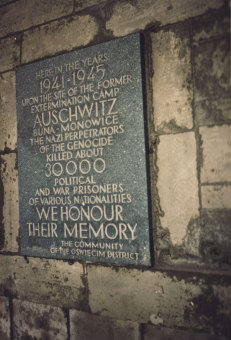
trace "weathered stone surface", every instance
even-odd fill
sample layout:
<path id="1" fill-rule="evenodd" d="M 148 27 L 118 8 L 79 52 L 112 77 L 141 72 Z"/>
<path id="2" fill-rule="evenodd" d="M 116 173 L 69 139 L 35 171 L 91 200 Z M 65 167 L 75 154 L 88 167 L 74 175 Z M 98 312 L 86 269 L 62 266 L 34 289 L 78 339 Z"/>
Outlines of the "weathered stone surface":
<path id="1" fill-rule="evenodd" d="M 231 113 L 231 105 L 230 101 L 231 91 L 230 62 L 230 41 L 229 36 L 225 38 L 206 42 L 195 47 L 195 102 L 196 122 L 200 125 L 219 123 L 226 121 L 230 121 Z"/>
<path id="2" fill-rule="evenodd" d="M 170 325 L 179 326 L 184 323 L 184 311 L 187 306 L 190 308 L 190 299 L 199 296 L 201 292 L 201 287 L 192 283 L 188 284 L 183 280 L 178 281 L 169 277 L 164 273 L 158 272 L 154 273 L 147 271 L 143 272 L 136 270 L 129 270 L 120 268 L 116 271 L 110 268 L 97 267 L 89 266 L 88 271 L 89 297 L 90 308 L 93 313 L 99 313 L 102 315 L 116 318 L 132 320 L 142 322 L 147 322 L 156 315 L 160 318 L 159 323 L 164 325 L 172 326 Z"/>
<path id="3" fill-rule="evenodd" d="M 94 6 L 100 5 L 101 3 L 105 3 L 109 0 L 74 0 L 75 2 L 75 10 L 78 11 Z"/>
<path id="4" fill-rule="evenodd" d="M 19 64 L 20 62 L 20 47 L 19 36 L 12 36 L 5 39 L 0 40 L 0 52 L 1 50 L 0 57 L 0 72 L 2 72 L 13 68 Z"/>
<path id="5" fill-rule="evenodd" d="M 0 36 L 4 36 L 11 33 L 27 29 L 32 26 L 38 25 L 46 22 L 72 13 L 73 9 L 73 0 L 52 0 L 48 1 L 30 0 L 20 0 L 7 5 L 1 8 L 0 9 L 1 24 L 0 29 Z"/>
<path id="6" fill-rule="evenodd" d="M 200 250 L 205 262 L 213 266 L 218 266 L 230 270 L 231 260 L 231 230 L 230 226 L 231 216 L 231 209 L 227 210 L 202 210 L 202 226 L 200 244 Z"/>
<path id="7" fill-rule="evenodd" d="M 70 310 L 70 328 L 71 340 L 88 340 L 92 339 L 97 340 L 128 340 L 139 340 L 139 324 L 134 322 L 129 321 L 115 320 L 104 317 L 92 315 L 90 314 L 74 310 Z"/>
<path id="8" fill-rule="evenodd" d="M 1 296 L 0 297 L 0 339 L 3 340 L 10 340 L 10 320 L 9 307 L 9 303 L 8 298 Z"/>
<path id="9" fill-rule="evenodd" d="M 222 283 L 223 278 L 217 281 L 213 286 L 207 277 L 199 278 L 195 275 L 184 275 L 184 279 L 175 276 L 171 277 L 164 273 L 121 268 L 106 268 L 90 265 L 88 269 L 89 304 L 92 312 L 105 316 L 141 322 L 150 322 L 167 327 L 185 327 L 200 330 L 207 329 L 209 333 L 215 328 L 218 334 L 227 334 L 230 332 L 229 315 L 231 306 L 228 306 L 231 297 L 231 286 L 224 282 Z M 221 328 L 223 324 L 223 331 Z"/>
<path id="10" fill-rule="evenodd" d="M 164 213 L 164 214 L 161 218 L 161 223 L 163 227 L 169 230 L 173 245 L 180 245 L 183 241 L 187 234 L 188 228 L 191 221 L 199 216 L 198 207 L 199 209 L 198 186 L 196 164 L 196 143 L 194 133 L 189 132 L 184 134 L 166 135 L 160 136 L 160 141 L 157 152 L 157 164 L 159 171 L 157 184 L 160 200 L 160 205 Z"/>
<path id="11" fill-rule="evenodd" d="M 229 185 L 221 185 L 217 184 L 217 185 L 202 186 L 201 188 L 202 202 L 202 208 L 211 209 L 231 209 L 231 186 Z"/>
<path id="12" fill-rule="evenodd" d="M 0 211 L 2 211 L 2 221 L 0 218 L 0 251 L 18 252 L 18 248 L 19 246 L 17 240 L 19 233 L 19 222 L 18 199 L 18 189 L 17 166 L 17 161 L 15 152 L 10 154 L 0 156 L 0 188 L 3 190 L 0 190 Z"/>
<path id="13" fill-rule="evenodd" d="M 17 133 L 16 110 L 16 99 L 15 80 L 15 76 L 14 72 L 9 72 L 0 75 L 0 117 L 1 121 L 0 138 L 0 150 L 2 151 L 6 148 L 15 150 L 17 143 Z"/>
<path id="14" fill-rule="evenodd" d="M 223 125 L 224 126 L 204 127 L 200 127 L 199 131 L 201 136 L 202 144 L 201 146 L 202 150 L 202 159 L 203 157 L 201 172 L 201 183 L 213 183 L 220 182 L 231 181 L 231 152 L 230 148 L 231 142 L 231 126 Z"/>
<path id="15" fill-rule="evenodd" d="M 145 325 L 144 332 L 144 340 L 154 340 L 152 339 L 159 340 L 210 340 L 226 340 L 227 338 L 220 336 L 201 333 L 188 332 L 188 331 L 172 329 L 168 328 L 161 328 L 149 325 Z"/>
<path id="16" fill-rule="evenodd" d="M 197 0 L 190 2 L 186 0 L 174 0 L 170 3 L 166 0 L 156 0 L 158 1 L 149 0 L 130 2 L 123 0 L 124 1 L 115 2 L 113 7 L 110 11 L 111 15 L 106 24 L 106 28 L 112 31 L 115 37 L 128 34 L 138 30 L 143 30 L 146 26 L 151 25 L 160 26 L 186 20 L 187 18 L 201 15 L 210 9 L 219 8 L 224 4 L 223 0 L 213 0 L 209 1 L 203 0 L 204 1 Z"/>
<path id="17" fill-rule="evenodd" d="M 0 0 L 0 5 L 4 5 L 10 2 L 12 2 L 12 0 Z"/>
<path id="18" fill-rule="evenodd" d="M 18 298 L 34 302 L 54 305 L 62 307 L 79 308 L 83 309 L 87 308 L 83 275 L 82 265 L 76 262 L 72 265 L 70 265 L 66 262 L 54 260 L 49 260 L 37 258 L 31 258 L 25 259 L 22 257 L 7 256 L 0 255 L 0 294 L 4 292 L 8 292 Z"/>
<path id="19" fill-rule="evenodd" d="M 200 42 L 204 40 L 212 39 L 223 36 L 225 34 L 230 34 L 230 15 L 228 8 L 224 8 L 224 10 L 220 12 L 216 13 L 216 16 L 212 13 L 210 13 L 206 16 L 200 17 L 192 21 L 193 37 L 193 42 L 196 43 Z"/>
<path id="20" fill-rule="evenodd" d="M 40 304 L 31 303 L 26 301 L 14 300 L 13 303 L 13 333 L 15 339 L 49 339 L 62 340 L 67 339 L 67 330 L 66 323 L 67 321 L 62 310 L 57 307 L 53 307 Z"/>
<path id="21" fill-rule="evenodd" d="M 25 32 L 24 35 L 22 49 L 22 61 L 26 62 L 46 56 L 53 55 L 58 52 L 63 51 L 67 51 L 72 49 L 76 47 L 83 46 L 87 45 L 94 37 L 98 30 L 98 25 L 95 19 L 89 15 L 82 16 L 74 16 L 68 19 L 64 19 L 58 22 L 51 23 L 51 24 L 36 28 L 29 32 Z"/>
<path id="22" fill-rule="evenodd" d="M 220 39 L 207 42 L 195 47 L 195 100 L 204 99 L 210 97 L 214 98 L 215 97 L 225 97 L 230 95 L 231 89 L 231 84 L 230 75 L 228 71 L 230 64 L 230 41 L 228 37 L 226 38 Z"/>
<path id="23" fill-rule="evenodd" d="M 196 101 L 195 103 L 196 121 L 198 125 L 210 125 L 220 123 L 230 123 L 231 121 L 231 98 L 206 98 L 208 99 L 204 99 Z"/>
<path id="24" fill-rule="evenodd" d="M 172 132 L 179 131 L 181 128 L 186 129 L 192 129 L 193 125 L 192 110 L 192 81 L 190 57 L 189 34 L 189 29 L 188 25 L 177 25 L 173 30 L 165 31 L 161 31 L 152 34 L 153 64 L 154 75 L 153 80 L 153 94 L 154 116 L 155 129 L 164 132 Z"/>

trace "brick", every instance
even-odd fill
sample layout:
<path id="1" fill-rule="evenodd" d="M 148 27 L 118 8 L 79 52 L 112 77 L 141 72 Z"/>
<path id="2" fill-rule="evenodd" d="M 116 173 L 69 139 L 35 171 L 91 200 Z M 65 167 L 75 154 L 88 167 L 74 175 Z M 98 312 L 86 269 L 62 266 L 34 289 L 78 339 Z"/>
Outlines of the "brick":
<path id="1" fill-rule="evenodd" d="M 189 2 L 186 0 L 173 0 L 170 5 L 169 0 L 156 0 L 158 1 L 148 0 L 130 2 L 123 0 L 124 1 L 115 2 L 113 7 L 110 5 L 108 17 L 110 15 L 106 23 L 106 28 L 112 31 L 115 36 L 119 36 L 126 35 L 132 32 L 145 29 L 147 25 L 162 26 L 169 24 L 175 23 L 179 21 L 183 21 L 191 17 L 202 15 L 210 9 L 216 9 L 221 7 L 225 1 L 221 0 L 210 0 L 209 2 L 205 0 L 197 0 Z"/>
<path id="2" fill-rule="evenodd" d="M 85 15 L 83 16 L 75 16 L 71 18 L 62 20 L 40 27 L 24 33 L 22 49 L 22 61 L 26 62 L 46 56 L 53 55 L 58 52 L 63 51 L 67 51 L 71 50 L 76 47 L 85 46 L 93 39 L 95 35 L 98 31 L 98 25 L 95 19 L 89 15 Z"/>
<path id="3" fill-rule="evenodd" d="M 14 300 L 13 303 L 13 330 L 14 338 L 19 339 L 53 339 L 60 340 L 67 339 L 67 330 L 66 323 L 67 321 L 62 310 L 60 308 L 48 306 L 40 304 L 31 303 L 26 301 Z"/>
<path id="4" fill-rule="evenodd" d="M 0 9 L 1 24 L 0 29 L 0 36 L 4 36 L 11 33 L 24 30 L 37 25 L 45 23 L 48 21 L 53 20 L 72 13 L 73 9 L 73 0 L 52 0 L 48 1 L 42 0 L 20 0 L 13 3 L 7 5 L 1 8 Z"/>
<path id="5" fill-rule="evenodd" d="M 190 56 L 189 35 L 189 30 L 188 25 L 176 25 L 175 28 L 168 31 L 161 31 L 152 34 L 153 64 L 153 69 L 154 73 L 153 80 L 153 94 L 154 116 L 155 129 L 161 132 L 175 132 L 181 129 L 193 129 L 192 104 L 192 80 Z"/>
<path id="6" fill-rule="evenodd" d="M 221 268 L 224 270 L 230 270 L 231 262 L 231 231 L 230 227 L 231 215 L 231 209 L 227 210 L 212 210 L 202 209 L 202 223 L 203 227 L 201 231 L 200 244 L 200 250 L 204 261 L 208 263 L 213 268 Z"/>
<path id="7" fill-rule="evenodd" d="M 9 303 L 8 298 L 1 296 L 0 297 L 0 339 L 3 340 L 10 340 L 10 320 L 9 307 Z"/>
<path id="8" fill-rule="evenodd" d="M 1 236 L 0 247 L 0 251 L 4 251 L 17 252 L 19 247 L 17 240 L 19 235 L 19 222 L 18 199 L 18 184 L 17 161 L 15 152 L 10 154 L 0 156 L 0 179 L 3 189 L 1 194 L 1 198 L 0 209 L 2 209 L 2 222 L 0 234 Z"/>
<path id="9" fill-rule="evenodd" d="M 16 105 L 16 97 L 15 80 L 15 76 L 14 72 L 9 72 L 0 75 L 0 117 L 1 121 L 0 138 L 0 149 L 2 152 L 5 148 L 14 150 L 17 145 L 17 128 Z"/>
<path id="10" fill-rule="evenodd" d="M 94 315 L 74 310 L 70 310 L 70 328 L 71 340 L 87 340 L 91 339 L 98 340 L 112 340 L 139 340 L 139 324 L 131 321 L 116 320 L 104 317 Z"/>
<path id="11" fill-rule="evenodd" d="M 20 40 L 19 36 L 11 36 L 0 40 L 0 49 L 1 53 L 0 54 L 0 72 L 2 72 L 11 69 L 20 64 Z"/>
<path id="12" fill-rule="evenodd" d="M 231 152 L 230 148 L 231 142 L 231 126 L 223 125 L 224 126 L 204 127 L 200 127 L 199 132 L 201 136 L 202 143 L 201 147 L 202 151 L 202 157 L 203 159 L 201 167 L 201 183 L 211 183 L 231 181 Z"/>
<path id="13" fill-rule="evenodd" d="M 221 331 L 221 334 L 230 333 L 230 315 L 231 308 L 229 304 L 231 299 L 231 286 L 223 281 L 224 277 L 221 277 L 214 285 L 210 277 L 206 276 L 198 278 L 195 274 L 188 274 L 184 273 L 184 280 L 182 277 L 168 274 L 164 272 L 121 268 L 113 268 L 88 265 L 88 274 L 89 304 L 92 313 L 96 313 L 102 316 L 106 316 L 121 319 L 147 323 L 157 319 L 161 326 L 173 328 L 181 327 L 190 328 L 212 332 L 216 329 Z"/>
<path id="14" fill-rule="evenodd" d="M 83 272 L 82 265 L 76 262 L 72 265 L 70 265 L 66 262 L 58 260 L 52 260 L 37 258 L 27 258 L 25 261 L 24 257 L 16 256 L 6 256 L 0 255 L 0 294 L 5 291 L 22 300 L 24 299 L 33 302 L 38 303 L 49 304 L 65 308 L 80 308 L 84 310 L 87 306 L 85 292 L 85 288 L 82 280 Z"/>
<path id="15" fill-rule="evenodd" d="M 231 186 L 229 185 L 211 185 L 207 186 L 207 185 L 201 187 L 202 203 L 202 208 L 211 209 L 231 209 Z"/>
<path id="16" fill-rule="evenodd" d="M 85 9 L 90 7 L 97 6 L 103 3 L 105 3 L 109 0 L 75 0 L 75 10 L 78 11 Z"/>
<path id="17" fill-rule="evenodd" d="M 144 340 L 171 340 L 169 339 L 176 340 L 224 340 L 228 339 L 222 336 L 213 335 L 202 333 L 198 333 L 190 332 L 182 330 L 179 330 L 167 328 L 161 328 L 149 325 L 145 325 L 144 334 Z"/>
<path id="18" fill-rule="evenodd" d="M 195 47 L 194 51 L 195 65 L 195 109 L 196 121 L 198 125 L 202 125 L 218 123 L 229 122 L 231 117 L 231 104 L 230 100 L 231 92 L 230 61 L 230 41 L 229 37 L 206 42 Z"/>
<path id="19" fill-rule="evenodd" d="M 157 164 L 159 171 L 157 184 L 160 201 L 160 205 L 164 213 L 164 214 L 161 218 L 162 227 L 169 230 L 171 239 L 173 245 L 181 245 L 187 235 L 188 229 L 190 224 L 193 219 L 198 218 L 199 214 L 198 210 L 199 206 L 196 155 L 196 143 L 194 133 L 189 132 L 184 134 L 166 135 L 160 136 L 160 141 L 157 152 Z"/>

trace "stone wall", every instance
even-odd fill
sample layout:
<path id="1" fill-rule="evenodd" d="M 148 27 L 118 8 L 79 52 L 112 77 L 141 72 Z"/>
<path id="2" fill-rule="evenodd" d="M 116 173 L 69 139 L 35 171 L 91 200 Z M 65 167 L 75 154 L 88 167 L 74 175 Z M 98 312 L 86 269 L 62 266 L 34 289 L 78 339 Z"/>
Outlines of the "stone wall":
<path id="1" fill-rule="evenodd" d="M 230 281 L 231 253 L 231 99 L 230 68 L 230 6 L 228 1 L 222 0 L 106 0 L 0 0 L 0 233 L 0 336 L 1 340 L 18 339 L 72 339 L 142 339 L 146 340 L 157 339 L 228 339 L 231 334 L 231 288 Z M 19 233 L 15 67 L 26 63 L 99 43 L 142 30 L 145 40 L 145 47 L 148 129 L 150 168 L 150 185 L 153 222 L 153 266 L 148 268 L 53 260 L 19 256 Z"/>

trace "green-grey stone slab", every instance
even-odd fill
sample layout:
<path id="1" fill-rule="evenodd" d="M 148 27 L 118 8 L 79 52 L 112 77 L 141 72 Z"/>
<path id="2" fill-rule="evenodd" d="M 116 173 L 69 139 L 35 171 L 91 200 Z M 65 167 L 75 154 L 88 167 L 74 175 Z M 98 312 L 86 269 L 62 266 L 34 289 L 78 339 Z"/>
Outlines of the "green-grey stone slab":
<path id="1" fill-rule="evenodd" d="M 150 224 L 147 179 L 147 170 L 146 155 L 142 52 L 142 38 L 140 34 L 134 34 L 129 36 L 18 67 L 16 73 L 18 132 L 19 205 L 20 209 L 20 240 L 21 254 L 40 257 L 114 263 L 119 264 L 150 265 Z M 102 104 L 105 109 L 104 118 L 117 116 L 118 120 L 117 128 L 113 128 L 112 145 L 106 145 L 98 156 L 75 158 L 77 153 L 59 154 L 64 160 L 48 158 L 45 148 L 49 148 L 48 153 L 51 154 L 51 143 L 45 139 L 53 135 L 60 135 L 61 125 L 66 127 L 67 123 L 79 123 L 86 124 L 89 138 L 76 134 L 76 142 L 86 140 L 89 144 L 100 133 L 103 126 L 94 127 L 97 131 L 93 137 L 92 123 L 97 117 L 95 106 L 98 101 L 98 115 L 102 117 Z M 62 107 L 41 108 L 41 113 L 36 105 L 41 104 L 41 94 L 51 93 L 49 103 L 57 104 L 57 91 L 63 90 L 67 98 L 78 97 L 78 101 L 82 100 L 80 86 L 92 83 L 89 95 L 90 100 L 86 101 L 89 110 L 93 102 L 93 108 L 89 117 L 84 113 L 82 118 L 80 112 L 84 104 L 69 103 L 60 114 Z M 81 177 L 81 182 L 89 181 L 94 183 L 82 184 L 82 195 L 74 192 L 74 185 L 63 185 L 62 188 L 68 187 L 66 193 L 52 194 L 57 181 L 76 181 Z M 93 194 L 91 204 L 86 203 L 91 189 L 95 192 L 107 184 L 107 193 Z M 43 135 L 43 144 L 35 146 L 35 132 Z M 50 131 L 44 132 L 37 127 L 48 128 L 49 110 L 51 115 Z M 49 196 L 56 197 L 56 202 L 45 203 Z M 124 195 L 125 203 L 118 203 L 112 194 L 116 194 L 117 201 Z M 98 86 L 102 89 L 101 97 L 97 102 Z M 63 150 L 73 152 L 67 149 L 68 141 L 64 141 Z M 79 203 L 74 202 L 74 197 L 81 198 Z M 75 132 L 85 132 L 77 126 Z M 118 85 L 124 74 L 124 83 Z M 118 92 L 109 92 L 117 86 Z M 82 198 L 85 189 L 87 198 Z M 95 202 L 96 197 L 104 200 Z M 69 110 L 75 116 L 69 117 Z M 40 125 L 43 111 L 44 120 Z M 113 98 L 117 98 L 112 108 Z M 63 131 L 60 138 L 64 138 L 65 133 Z M 65 216 L 66 209 L 71 213 Z M 53 222 L 53 235 L 50 229 Z M 79 171 L 90 172 L 85 175 Z M 97 172 L 93 168 L 94 161 Z M 57 144 L 63 141 L 57 139 Z M 106 131 L 111 134 L 112 129 Z M 42 208 L 45 213 L 41 215 Z"/>

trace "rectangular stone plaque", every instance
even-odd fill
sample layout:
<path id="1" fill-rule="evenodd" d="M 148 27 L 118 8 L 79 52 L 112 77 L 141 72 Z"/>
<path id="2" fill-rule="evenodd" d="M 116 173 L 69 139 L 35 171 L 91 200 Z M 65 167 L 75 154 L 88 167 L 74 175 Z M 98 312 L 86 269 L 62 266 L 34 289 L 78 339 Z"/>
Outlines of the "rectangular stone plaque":
<path id="1" fill-rule="evenodd" d="M 140 265 L 150 265 L 149 217 L 147 183 L 142 64 L 142 38 L 139 33 L 125 37 L 22 66 L 17 68 L 16 75 L 18 129 L 19 206 L 20 210 L 20 247 L 23 255 L 53 258 Z"/>

